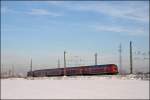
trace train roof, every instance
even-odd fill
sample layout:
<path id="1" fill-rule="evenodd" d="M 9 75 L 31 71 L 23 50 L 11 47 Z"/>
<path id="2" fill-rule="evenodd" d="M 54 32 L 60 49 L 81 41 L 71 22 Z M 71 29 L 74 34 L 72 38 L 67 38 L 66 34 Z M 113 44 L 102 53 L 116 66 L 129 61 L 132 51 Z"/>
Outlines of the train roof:
<path id="1" fill-rule="evenodd" d="M 118 66 L 114 64 L 104 64 L 102 65 L 92 65 L 84 66 L 72 67 L 66 67 L 69 68 L 75 68 L 88 67 L 102 67 L 110 65 L 113 65 Z M 60 69 L 58 70 L 63 70 L 65 68 L 53 68 L 49 69 L 43 69 L 35 70 L 32 72 L 42 71 L 53 70 Z"/>

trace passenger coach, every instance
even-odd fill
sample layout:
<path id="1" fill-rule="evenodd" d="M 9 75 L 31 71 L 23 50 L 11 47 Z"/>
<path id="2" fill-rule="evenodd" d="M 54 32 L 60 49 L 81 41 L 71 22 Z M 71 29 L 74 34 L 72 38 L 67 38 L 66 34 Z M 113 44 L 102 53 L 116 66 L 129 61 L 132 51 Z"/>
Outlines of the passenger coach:
<path id="1" fill-rule="evenodd" d="M 27 75 L 27 76 L 38 77 L 43 77 L 58 76 L 63 76 L 65 72 L 66 77 L 67 76 L 71 76 L 80 75 L 96 75 L 109 74 L 111 75 L 116 74 L 118 73 L 118 69 L 117 65 L 113 64 L 107 64 L 105 65 L 96 65 L 86 66 L 72 67 L 68 67 L 64 69 L 64 68 L 48 69 L 37 70 L 28 72 Z"/>

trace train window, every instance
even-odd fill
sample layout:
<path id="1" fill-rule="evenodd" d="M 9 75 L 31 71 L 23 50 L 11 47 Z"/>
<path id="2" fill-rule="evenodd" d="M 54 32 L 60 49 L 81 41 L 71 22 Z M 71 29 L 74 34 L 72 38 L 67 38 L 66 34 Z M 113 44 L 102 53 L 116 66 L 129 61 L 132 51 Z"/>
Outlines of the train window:
<path id="1" fill-rule="evenodd" d="M 48 70 L 46 73 L 47 74 L 49 74 Z"/>

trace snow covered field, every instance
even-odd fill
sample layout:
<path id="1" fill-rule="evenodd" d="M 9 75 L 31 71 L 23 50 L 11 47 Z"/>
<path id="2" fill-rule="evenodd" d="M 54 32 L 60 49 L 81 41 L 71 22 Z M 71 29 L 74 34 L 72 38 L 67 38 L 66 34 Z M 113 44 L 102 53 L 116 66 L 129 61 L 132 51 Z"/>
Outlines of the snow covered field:
<path id="1" fill-rule="evenodd" d="M 39 78 L 30 79 L 32 78 L 25 79 L 21 78 L 22 79 L 17 78 L 11 79 L 2 79 L 1 82 L 1 95 L 2 99 L 149 99 L 149 81 L 147 80 L 143 80 L 135 78 L 132 76 L 127 76 L 123 77 L 117 76 L 80 76 L 76 77 L 63 77 Z"/>

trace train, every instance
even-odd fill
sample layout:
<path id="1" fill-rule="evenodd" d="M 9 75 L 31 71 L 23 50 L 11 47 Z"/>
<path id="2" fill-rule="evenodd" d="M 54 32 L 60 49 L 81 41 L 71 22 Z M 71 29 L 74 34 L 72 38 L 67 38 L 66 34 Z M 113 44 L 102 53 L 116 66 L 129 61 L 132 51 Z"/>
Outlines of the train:
<path id="1" fill-rule="evenodd" d="M 118 69 L 117 65 L 113 64 L 106 64 L 104 65 L 92 65 L 86 66 L 72 67 L 62 68 L 48 69 L 44 69 L 31 71 L 27 72 L 27 76 L 30 77 L 44 77 L 59 76 L 73 76 L 88 75 L 105 75 L 103 74 L 107 75 L 105 74 L 109 75 L 113 75 L 118 74 Z"/>

